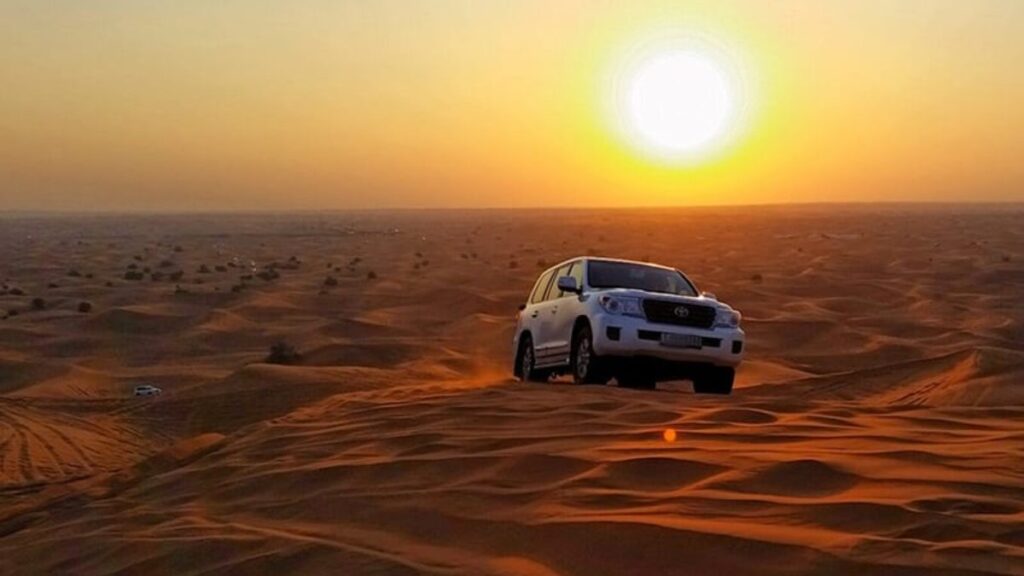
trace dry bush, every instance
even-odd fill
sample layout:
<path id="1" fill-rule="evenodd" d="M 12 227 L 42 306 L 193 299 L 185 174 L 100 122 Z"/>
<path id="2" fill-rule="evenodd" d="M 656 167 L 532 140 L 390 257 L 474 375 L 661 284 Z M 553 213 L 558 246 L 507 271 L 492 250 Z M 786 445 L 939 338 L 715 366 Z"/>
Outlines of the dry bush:
<path id="1" fill-rule="evenodd" d="M 266 363 L 287 365 L 296 363 L 301 360 L 301 354 L 290 344 L 284 341 L 279 341 L 271 346 L 269 353 L 265 359 Z"/>

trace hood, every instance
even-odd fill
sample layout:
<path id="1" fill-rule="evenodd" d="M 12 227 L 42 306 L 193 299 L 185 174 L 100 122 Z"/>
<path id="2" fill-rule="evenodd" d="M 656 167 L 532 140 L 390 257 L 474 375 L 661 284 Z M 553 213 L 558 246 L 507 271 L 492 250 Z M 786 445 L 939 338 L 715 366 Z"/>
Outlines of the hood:
<path id="1" fill-rule="evenodd" d="M 597 296 L 602 294 L 643 299 L 653 299 L 674 302 L 707 306 L 722 310 L 730 311 L 733 309 L 726 304 L 714 299 L 701 296 L 686 296 L 624 288 L 614 288 L 596 290 L 591 293 Z"/>

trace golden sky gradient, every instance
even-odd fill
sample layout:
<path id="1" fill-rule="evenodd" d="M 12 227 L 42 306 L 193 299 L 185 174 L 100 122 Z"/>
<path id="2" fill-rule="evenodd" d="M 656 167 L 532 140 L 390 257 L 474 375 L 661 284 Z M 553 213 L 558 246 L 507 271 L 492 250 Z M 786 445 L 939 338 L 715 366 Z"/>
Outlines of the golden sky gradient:
<path id="1" fill-rule="evenodd" d="M 195 210 L 432 207 L 674 205 L 836 201 L 1024 201 L 1024 2 L 1008 0 L 660 2 L 329 0 L 278 2 L 255 0 L 49 2 L 0 0 L 0 209 L 93 210 Z M 704 34 L 736 55 L 749 85 L 750 112 L 743 132 L 729 148 L 700 164 L 667 166 L 638 153 L 613 130 L 605 102 L 615 62 L 644 39 L 664 32 Z"/>

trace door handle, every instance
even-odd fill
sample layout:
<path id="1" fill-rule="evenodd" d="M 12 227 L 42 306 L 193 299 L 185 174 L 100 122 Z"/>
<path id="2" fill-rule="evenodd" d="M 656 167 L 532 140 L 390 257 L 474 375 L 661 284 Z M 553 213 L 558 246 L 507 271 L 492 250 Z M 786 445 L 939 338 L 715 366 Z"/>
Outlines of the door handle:
<path id="1" fill-rule="evenodd" d="M 538 312 L 536 309 L 531 315 L 531 317 L 536 318 L 538 316 Z"/>

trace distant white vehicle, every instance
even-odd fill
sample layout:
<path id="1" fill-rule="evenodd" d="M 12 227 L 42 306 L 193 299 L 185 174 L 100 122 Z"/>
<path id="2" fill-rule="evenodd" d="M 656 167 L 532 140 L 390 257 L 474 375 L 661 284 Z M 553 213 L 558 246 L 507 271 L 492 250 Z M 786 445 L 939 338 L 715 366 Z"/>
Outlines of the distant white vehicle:
<path id="1" fill-rule="evenodd" d="M 691 379 L 696 393 L 729 394 L 732 390 L 736 366 L 742 361 L 746 336 L 740 326 L 741 314 L 710 294 L 701 292 L 680 270 L 654 264 L 605 258 L 580 257 L 555 265 L 541 274 L 525 304 L 521 306 L 513 342 L 514 374 L 524 380 L 545 381 L 553 374 L 570 373 L 576 383 L 606 383 L 613 377 L 623 386 L 650 389 L 662 380 Z"/>
<path id="2" fill-rule="evenodd" d="M 155 396 L 159 395 L 163 392 L 160 388 L 150 385 L 141 385 L 134 388 L 134 396 Z"/>

